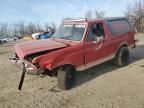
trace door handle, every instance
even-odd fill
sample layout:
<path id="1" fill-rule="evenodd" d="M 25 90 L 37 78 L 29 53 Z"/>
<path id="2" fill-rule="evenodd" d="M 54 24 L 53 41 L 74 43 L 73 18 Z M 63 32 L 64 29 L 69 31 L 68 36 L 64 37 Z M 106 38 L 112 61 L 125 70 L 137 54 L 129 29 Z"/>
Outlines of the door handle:
<path id="1" fill-rule="evenodd" d="M 96 51 L 98 50 L 102 47 L 103 43 L 103 42 L 101 42 L 99 46 L 95 49 L 93 50 Z"/>

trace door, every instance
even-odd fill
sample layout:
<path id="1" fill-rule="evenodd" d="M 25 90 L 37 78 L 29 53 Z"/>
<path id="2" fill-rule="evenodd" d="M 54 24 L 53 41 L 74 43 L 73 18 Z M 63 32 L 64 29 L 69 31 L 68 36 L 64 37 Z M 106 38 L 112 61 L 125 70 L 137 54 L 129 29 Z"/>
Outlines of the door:
<path id="1" fill-rule="evenodd" d="M 110 46 L 107 44 L 107 40 L 105 39 L 105 35 L 103 25 L 102 23 L 95 23 L 90 25 L 88 34 L 86 39 L 85 50 L 85 68 L 89 68 L 96 65 L 106 61 L 112 58 L 110 54 L 109 54 L 110 52 L 108 50 Z"/>

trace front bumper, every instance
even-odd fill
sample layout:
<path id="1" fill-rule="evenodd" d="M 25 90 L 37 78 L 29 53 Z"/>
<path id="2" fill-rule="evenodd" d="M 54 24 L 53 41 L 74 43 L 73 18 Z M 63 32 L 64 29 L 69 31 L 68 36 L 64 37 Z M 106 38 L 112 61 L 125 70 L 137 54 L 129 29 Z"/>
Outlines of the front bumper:
<path id="1" fill-rule="evenodd" d="M 10 58 L 11 63 L 16 65 L 18 68 L 22 70 L 24 67 L 26 69 L 26 73 L 36 75 L 42 74 L 44 71 L 44 69 L 42 68 L 38 68 L 31 63 L 25 60 L 19 60 L 21 59 L 14 57 L 16 58 Z M 26 66 L 23 66 L 23 62 L 24 64 Z"/>

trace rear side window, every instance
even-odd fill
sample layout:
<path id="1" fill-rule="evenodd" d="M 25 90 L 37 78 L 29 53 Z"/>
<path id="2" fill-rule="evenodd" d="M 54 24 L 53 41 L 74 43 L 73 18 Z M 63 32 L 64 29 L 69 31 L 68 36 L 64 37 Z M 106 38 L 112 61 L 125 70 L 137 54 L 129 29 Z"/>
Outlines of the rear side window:
<path id="1" fill-rule="evenodd" d="M 108 21 L 108 24 L 110 28 L 112 33 L 115 34 L 129 32 L 133 30 L 131 29 L 130 25 L 126 19 L 121 19 L 123 20 L 112 20 Z"/>

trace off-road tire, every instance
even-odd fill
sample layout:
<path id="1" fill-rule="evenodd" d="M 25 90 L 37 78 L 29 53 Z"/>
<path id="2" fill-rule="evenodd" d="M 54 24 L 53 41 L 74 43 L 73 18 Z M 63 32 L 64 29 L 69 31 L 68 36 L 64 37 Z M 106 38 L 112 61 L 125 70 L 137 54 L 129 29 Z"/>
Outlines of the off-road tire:
<path id="1" fill-rule="evenodd" d="M 114 64 L 120 67 L 124 67 L 124 66 L 128 65 L 129 61 L 130 55 L 128 47 L 121 47 L 118 51 L 114 59 Z"/>
<path id="2" fill-rule="evenodd" d="M 71 66 L 67 66 L 63 67 L 58 70 L 57 79 L 57 83 L 59 88 L 63 90 L 67 90 L 70 89 L 75 82 L 75 69 Z"/>

